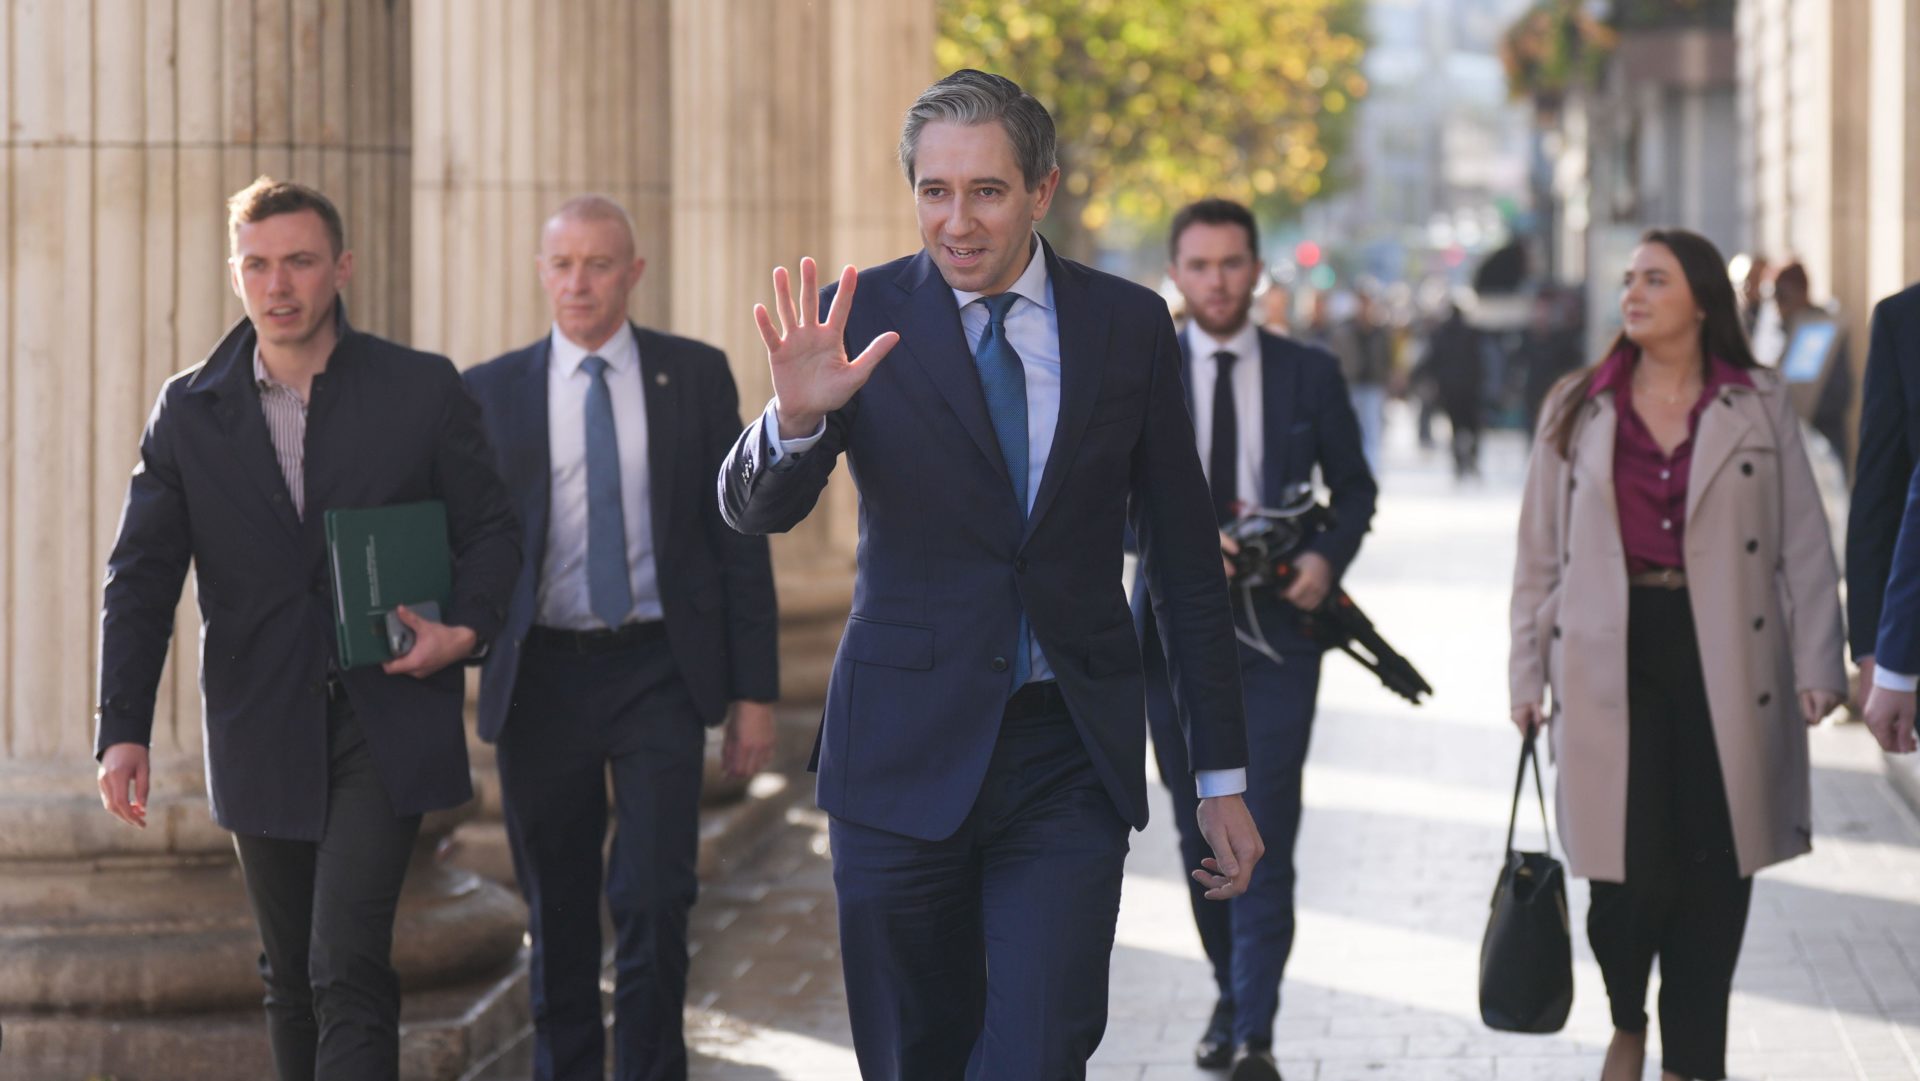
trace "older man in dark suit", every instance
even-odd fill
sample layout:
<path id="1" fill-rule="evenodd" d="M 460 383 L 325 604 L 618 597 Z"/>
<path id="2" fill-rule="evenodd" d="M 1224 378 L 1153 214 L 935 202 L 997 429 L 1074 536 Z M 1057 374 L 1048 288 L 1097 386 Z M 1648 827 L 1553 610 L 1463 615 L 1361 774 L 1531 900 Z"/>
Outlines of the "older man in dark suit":
<path id="1" fill-rule="evenodd" d="M 264 945 L 261 965 L 274 1059 L 282 1080 L 373 1081 L 398 1076 L 399 983 L 390 961 L 394 910 L 422 815 L 472 798 L 462 723 L 462 661 L 485 647 L 499 628 L 518 560 L 514 521 L 473 403 L 450 362 L 352 329 L 337 297 L 353 271 L 339 214 L 323 194 L 263 177 L 230 199 L 231 276 L 247 314 L 203 362 L 166 383 L 148 423 L 106 576 L 96 749 L 102 802 L 117 817 L 144 828 L 155 696 L 186 571 L 193 565 L 202 620 L 201 657 L 209 788 L 215 821 L 232 832 Z M 330 508 L 364 508 L 426 500 L 444 502 L 453 558 L 452 596 L 441 623 L 405 613 L 417 639 L 409 652 L 381 666 L 341 670 L 322 521 Z"/>
<path id="2" fill-rule="evenodd" d="M 726 528 L 713 495 L 713 474 L 740 426 L 735 386 L 724 355 L 708 345 L 636 326 L 626 319 L 628 299 L 645 269 L 627 212 L 605 196 L 581 196 L 565 202 L 543 226 L 537 267 L 553 313 L 547 336 L 468 372 L 524 527 L 525 560 L 499 641 L 482 674 L 479 735 L 497 745 L 505 812 L 517 875 L 530 904 L 536 1081 L 600 1081 L 604 1059 L 599 986 L 601 889 L 609 772 L 617 823 L 603 881 L 615 929 L 614 1074 L 621 1081 L 684 1081 L 688 1067 L 681 1022 L 688 964 L 687 919 L 696 889 L 697 820 L 706 726 L 727 722 L 723 765 L 737 777 L 758 771 L 770 758 L 778 681 L 775 600 L 767 542 Z"/>

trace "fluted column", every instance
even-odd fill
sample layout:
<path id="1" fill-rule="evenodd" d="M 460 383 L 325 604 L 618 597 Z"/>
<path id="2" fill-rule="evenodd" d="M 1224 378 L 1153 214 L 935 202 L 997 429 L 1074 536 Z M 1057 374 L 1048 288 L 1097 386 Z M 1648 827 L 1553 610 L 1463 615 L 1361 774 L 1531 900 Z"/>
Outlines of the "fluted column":
<path id="1" fill-rule="evenodd" d="M 225 832 L 212 825 L 205 800 L 197 664 L 198 618 L 187 591 L 156 713 L 148 829 L 127 829 L 100 809 L 90 751 L 101 580 L 145 416 L 165 376 L 198 362 L 241 311 L 227 284 L 224 197 L 262 172 L 317 185 L 340 205 L 358 264 L 347 307 L 357 326 L 392 335 L 409 321 L 409 4 L 377 0 L 5 1 L 0 32 L 0 102 L 6 160 L 0 178 L 7 242 L 0 250 L 0 334 L 8 353 L 0 385 L 0 738 L 0 1013 L 7 1029 L 0 1079 L 93 1075 L 209 1076 L 205 1062 L 156 1060 L 152 1044 L 111 1025 L 145 1016 L 258 1004 L 257 940 Z M 409 985 L 432 984 L 512 954 L 518 917 L 509 898 L 437 869 L 423 848 L 404 907 L 398 956 Z"/>

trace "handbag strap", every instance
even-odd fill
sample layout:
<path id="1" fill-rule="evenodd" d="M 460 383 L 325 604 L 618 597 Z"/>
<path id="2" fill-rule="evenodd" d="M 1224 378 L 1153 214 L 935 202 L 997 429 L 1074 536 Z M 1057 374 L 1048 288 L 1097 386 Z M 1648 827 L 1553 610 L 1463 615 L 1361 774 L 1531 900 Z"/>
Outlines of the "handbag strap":
<path id="1" fill-rule="evenodd" d="M 1538 761 L 1536 745 L 1537 726 L 1528 730 L 1521 750 L 1517 772 L 1505 850 L 1510 856 L 1514 851 L 1514 841 L 1518 812 L 1528 765 L 1532 764 L 1546 845 L 1551 846 L 1551 834 L 1545 810 L 1544 786 Z"/>

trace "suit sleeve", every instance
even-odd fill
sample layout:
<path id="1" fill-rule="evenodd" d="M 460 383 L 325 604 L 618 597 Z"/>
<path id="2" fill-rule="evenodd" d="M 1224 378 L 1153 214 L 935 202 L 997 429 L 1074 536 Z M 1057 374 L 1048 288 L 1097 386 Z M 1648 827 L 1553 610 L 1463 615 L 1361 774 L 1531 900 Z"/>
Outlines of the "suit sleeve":
<path id="1" fill-rule="evenodd" d="M 725 577 L 728 660 L 727 680 L 728 700 L 775 701 L 779 690 L 777 604 L 768 543 L 763 536 L 743 533 L 728 527 L 717 501 L 701 499 L 702 517 L 711 546 L 720 554 Z M 710 365 L 712 375 L 702 401 L 704 416 L 701 428 L 703 461 L 718 465 L 728 457 L 729 441 L 740 428 L 737 388 L 723 354 L 715 354 Z"/>
<path id="2" fill-rule="evenodd" d="M 166 659 L 180 595 L 191 559 L 191 536 L 188 508 L 173 448 L 173 417 L 163 388 L 142 437 L 139 460 L 132 473 L 118 533 L 106 568 L 101 627 L 98 710 L 94 750 L 96 758 L 117 742 L 149 745 L 158 685 Z"/>
<path id="3" fill-rule="evenodd" d="M 1839 593 L 1839 575 L 1834 558 L 1828 522 L 1801 433 L 1800 423 L 1782 383 L 1768 396 L 1779 448 L 1778 467 L 1782 471 L 1780 580 L 1787 596 L 1792 625 L 1788 628 L 1797 690 L 1828 690 L 1845 696 L 1847 686 L 1843 658 L 1845 643 Z"/>
<path id="4" fill-rule="evenodd" d="M 1329 491 L 1334 524 L 1307 547 L 1328 559 L 1338 580 L 1356 556 L 1376 509 L 1378 486 L 1363 453 L 1359 424 L 1345 382 L 1334 363 L 1324 368 L 1324 378 L 1316 380 L 1319 400 L 1315 404 L 1316 455 Z"/>
<path id="5" fill-rule="evenodd" d="M 506 606 L 519 573 L 521 557 L 520 533 L 508 492 L 498 470 L 498 461 L 487 439 L 478 403 L 449 361 L 441 360 L 444 370 L 443 406 L 434 454 L 434 489 L 446 505 L 453 560 L 453 596 L 443 622 L 472 629 L 483 644 L 491 642 L 504 623 Z"/>
<path id="6" fill-rule="evenodd" d="M 1169 314 L 1157 312 L 1146 420 L 1132 455 L 1130 516 L 1164 650 L 1178 719 L 1187 737 L 1194 772 L 1245 768 L 1247 745 L 1235 638 L 1213 512 L 1179 376 L 1180 354 Z"/>
<path id="7" fill-rule="evenodd" d="M 1862 398 L 1856 477 L 1850 500 L 1845 549 L 1851 646 L 1855 660 L 1876 654 L 1876 634 L 1882 619 L 1882 602 L 1893 564 L 1896 535 L 1908 506 L 1907 489 L 1914 465 L 1906 435 L 1908 408 L 1899 352 L 1900 336 L 1893 298 L 1878 304 L 1873 316 Z"/>

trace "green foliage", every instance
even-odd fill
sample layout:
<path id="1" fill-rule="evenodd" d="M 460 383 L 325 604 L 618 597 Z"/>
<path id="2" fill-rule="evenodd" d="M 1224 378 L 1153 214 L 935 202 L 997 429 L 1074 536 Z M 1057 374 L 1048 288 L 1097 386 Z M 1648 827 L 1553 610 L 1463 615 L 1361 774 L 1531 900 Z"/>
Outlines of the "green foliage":
<path id="1" fill-rule="evenodd" d="M 1555 110 L 1570 89 L 1593 84 L 1618 42 L 1615 30 L 1589 13 L 1583 0 L 1539 0 L 1510 26 L 1503 37 L 1500 50 L 1512 97 L 1530 99 L 1542 110 Z"/>
<path id="2" fill-rule="evenodd" d="M 1328 167 L 1348 143 L 1355 104 L 1368 90 L 1359 66 L 1364 49 L 1361 0 L 1241 0 L 1235 3 L 1194 4 L 1183 0 L 941 0 L 937 57 L 943 71 L 970 66 L 1011 77 L 1048 107 L 1059 129 L 1063 183 L 1059 206 L 1071 227 L 1097 231 L 1122 222 L 1140 226 L 1163 222 L 1180 204 L 1219 195 L 1252 204 L 1266 215 L 1284 214 L 1326 189 Z"/>

